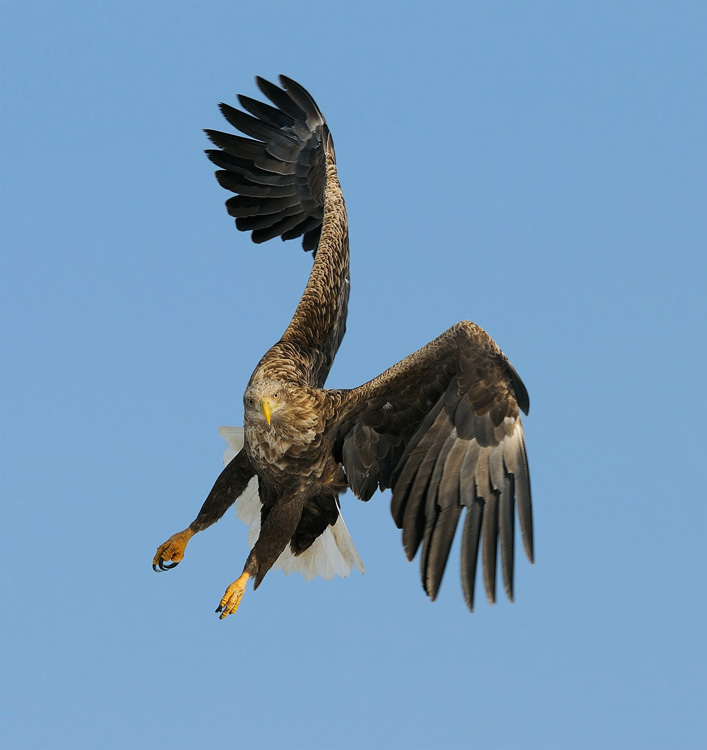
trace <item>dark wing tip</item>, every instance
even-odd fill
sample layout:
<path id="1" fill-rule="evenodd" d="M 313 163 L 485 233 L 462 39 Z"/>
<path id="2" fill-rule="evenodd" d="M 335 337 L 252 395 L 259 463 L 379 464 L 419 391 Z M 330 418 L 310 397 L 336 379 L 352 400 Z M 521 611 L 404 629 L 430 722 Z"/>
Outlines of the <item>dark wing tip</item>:
<path id="1" fill-rule="evenodd" d="M 314 99 L 303 86 L 292 79 L 282 74 L 279 75 L 279 80 L 282 86 L 293 98 L 300 99 L 307 103 L 314 112 L 321 116 L 321 112 Z"/>
<path id="2" fill-rule="evenodd" d="M 519 407 L 523 412 L 524 414 L 528 415 L 530 405 L 529 394 L 521 378 L 513 366 L 509 363 L 508 363 L 514 394 Z"/>
<path id="3" fill-rule="evenodd" d="M 324 150 L 328 142 L 328 130 L 323 116 L 311 95 L 300 85 L 286 76 L 279 77 L 283 88 L 256 75 L 256 83 L 272 105 L 243 96 L 238 98 L 246 113 L 224 103 L 219 104 L 222 115 L 242 136 L 208 129 L 205 134 L 217 148 L 206 151 L 208 158 L 222 170 L 236 175 L 232 180 L 225 174 L 217 175 L 221 186 L 237 195 L 226 204 L 230 208 L 241 210 L 244 197 L 249 216 L 268 216 L 273 218 L 254 222 L 249 220 L 237 223 L 238 230 L 255 232 L 250 236 L 254 242 L 259 243 L 278 236 L 287 239 L 303 236 L 303 249 L 315 251 L 320 237 L 326 182 Z"/>

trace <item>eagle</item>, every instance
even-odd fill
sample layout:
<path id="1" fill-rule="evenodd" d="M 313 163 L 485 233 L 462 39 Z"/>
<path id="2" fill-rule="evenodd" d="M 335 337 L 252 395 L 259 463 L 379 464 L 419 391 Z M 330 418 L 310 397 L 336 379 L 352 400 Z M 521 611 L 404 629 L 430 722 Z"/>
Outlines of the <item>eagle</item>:
<path id="1" fill-rule="evenodd" d="M 529 471 L 520 411 L 529 412 L 529 397 L 521 378 L 494 340 L 478 325 L 464 320 L 365 384 L 353 389 L 329 389 L 324 386 L 345 332 L 350 284 L 348 218 L 336 166 L 334 144 L 327 122 L 311 95 L 291 78 L 279 76 L 280 86 L 258 77 L 255 82 L 270 104 L 240 94 L 241 110 L 223 103 L 219 106 L 226 120 L 243 135 L 205 130 L 215 148 L 207 151 L 221 186 L 234 194 L 225 204 L 238 229 L 250 233 L 254 243 L 301 238 L 303 249 L 313 255 L 312 271 L 293 317 L 283 335 L 258 362 L 244 392 L 244 428 L 223 430 L 233 453 L 192 523 L 157 548 L 152 567 L 158 572 L 175 568 L 183 558 L 189 538 L 218 521 L 236 500 L 239 516 L 251 523 L 250 550 L 241 575 L 229 585 L 216 610 L 221 620 L 237 610 L 250 578 L 255 590 L 273 566 L 329 577 L 363 567 L 341 517 L 340 495 L 350 489 L 357 498 L 368 502 L 377 490 L 392 490 L 391 511 L 409 561 L 419 552 L 423 591 L 433 600 L 437 596 L 459 522 L 465 510 L 461 540 L 461 583 L 467 607 L 473 612 L 477 562 L 480 558 L 487 599 L 495 603 L 498 558 L 507 597 L 513 602 L 514 534 L 516 512 L 526 555 L 533 562 L 533 527 Z"/>

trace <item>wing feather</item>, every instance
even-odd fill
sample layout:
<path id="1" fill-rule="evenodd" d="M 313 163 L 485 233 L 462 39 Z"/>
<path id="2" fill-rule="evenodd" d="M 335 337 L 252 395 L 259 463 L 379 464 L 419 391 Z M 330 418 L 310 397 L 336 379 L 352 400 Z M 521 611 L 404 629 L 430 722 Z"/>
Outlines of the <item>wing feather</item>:
<path id="1" fill-rule="evenodd" d="M 269 154 L 276 159 L 285 162 L 296 163 L 301 149 L 299 139 L 294 135 L 289 135 L 286 130 L 281 127 L 277 127 L 241 111 L 225 103 L 220 103 L 220 109 L 227 121 L 243 133 L 263 143 L 265 152 Z"/>
<path id="2" fill-rule="evenodd" d="M 275 184 L 261 183 L 256 181 L 251 178 L 246 178 L 243 174 L 225 171 L 220 171 L 215 174 L 221 187 L 244 196 L 264 198 L 276 198 L 287 197 L 296 195 L 296 189 L 293 183 L 284 183 L 280 182 Z"/>
<path id="3" fill-rule="evenodd" d="M 406 504 L 403 527 L 403 544 L 408 560 L 413 559 L 425 534 L 427 513 L 427 499 L 430 492 L 434 493 L 435 489 L 431 484 L 439 453 L 447 439 L 447 421 L 445 412 L 440 411 L 438 417 L 418 445 L 418 449 L 424 452 L 424 456 L 420 462 L 410 489 Z"/>
<path id="4" fill-rule="evenodd" d="M 506 473 L 503 458 L 503 451 L 498 449 L 489 451 L 489 471 L 492 489 L 497 498 L 499 518 L 499 537 L 501 552 L 502 573 L 506 592 L 509 599 L 513 601 L 514 526 L 514 504 L 513 477 Z"/>
<path id="5" fill-rule="evenodd" d="M 257 75 L 256 80 L 258 86 L 261 90 L 279 110 L 285 114 L 290 116 L 294 122 L 308 123 L 307 114 L 297 104 L 289 94 L 270 82 L 258 76 Z"/>
<path id="6" fill-rule="evenodd" d="M 529 472 L 522 425 L 520 423 L 504 445 L 504 463 L 507 472 L 513 475 L 517 509 L 521 534 L 525 551 L 530 561 L 534 563 L 533 532 L 532 505 Z"/>
<path id="7" fill-rule="evenodd" d="M 274 128 L 281 129 L 293 126 L 296 121 L 290 116 L 276 108 L 247 96 L 243 95 L 238 95 L 238 99 L 241 105 L 246 110 L 255 117 Z M 224 116 L 228 119 L 228 115 L 224 112 Z M 232 108 L 227 105 L 230 112 Z M 235 123 L 230 123 L 237 127 Z"/>
<path id="8" fill-rule="evenodd" d="M 461 553 L 461 581 L 463 591 L 468 608 L 473 612 L 476 570 L 484 509 L 484 503 L 479 499 L 474 497 L 474 493 L 471 491 L 472 499 L 465 503 L 466 513 L 462 538 Z"/>
<path id="9" fill-rule="evenodd" d="M 497 496 L 491 490 L 488 480 L 488 464 L 483 454 L 477 472 L 477 491 L 483 500 L 485 508 L 482 523 L 482 532 L 481 549 L 484 583 L 488 600 L 494 604 L 496 600 L 496 573 L 498 530 L 498 505 Z"/>
<path id="10" fill-rule="evenodd" d="M 427 451 L 425 445 L 418 447 L 420 443 L 430 430 L 442 408 L 442 403 L 438 402 L 435 406 L 426 416 L 420 428 L 409 442 L 399 463 L 400 471 L 395 470 L 393 483 L 396 488 L 391 505 L 391 512 L 398 527 L 403 529 L 403 516 L 410 488 L 415 480 L 418 467 L 424 458 Z"/>
<path id="11" fill-rule="evenodd" d="M 506 594 L 513 600 L 514 538 L 516 508 L 526 553 L 533 560 L 531 496 L 518 396 L 526 412 L 529 404 L 526 391 L 515 370 L 488 335 L 476 325 L 464 321 L 365 385 L 348 392 L 336 392 L 343 400 L 338 436 L 342 458 L 352 490 L 363 499 L 369 499 L 376 487 L 392 486 L 391 514 L 401 531 L 405 555 L 411 560 L 421 547 L 421 574 L 424 590 L 433 599 L 437 596 L 462 511 L 466 511 L 461 544 L 461 575 L 463 592 L 469 609 L 473 609 L 477 561 L 479 557 L 488 601 L 495 602 L 498 557 Z M 398 461 L 391 469 L 391 455 Z"/>
<path id="12" fill-rule="evenodd" d="M 461 511 L 461 507 L 459 503 L 457 483 L 448 481 L 456 463 L 460 464 L 464 446 L 457 438 L 455 434 L 450 434 L 439 453 L 429 485 L 425 510 L 426 524 L 421 557 L 421 572 L 425 591 L 432 600 L 436 598 L 445 568 Z M 455 456 L 449 467 L 447 465 L 451 456 Z M 454 453 L 459 454 L 459 460 Z"/>
<path id="13" fill-rule="evenodd" d="M 262 242 L 277 236 L 290 239 L 307 234 L 302 247 L 314 251 L 319 240 L 324 213 L 326 182 L 324 152 L 330 137 L 324 118 L 313 99 L 299 86 L 289 79 L 281 78 L 286 91 L 261 78 L 256 78 L 258 85 L 274 106 L 240 95 L 239 101 L 245 112 L 225 103 L 220 104 L 221 112 L 229 123 L 244 135 L 239 135 L 208 129 L 206 134 L 218 150 L 211 149 L 206 152 L 210 160 L 223 171 L 215 173 L 219 183 L 237 196 L 226 201 L 228 212 L 237 219 L 237 228 L 242 231 L 251 231 L 253 241 Z M 246 217 L 271 216 L 263 221 L 243 221 Z"/>
<path id="14" fill-rule="evenodd" d="M 236 218 L 263 216 L 267 216 L 273 224 L 278 218 L 301 212 L 300 202 L 297 194 L 290 194 L 283 197 L 271 197 L 265 202 L 258 197 L 239 195 L 229 199 L 227 203 L 228 214 Z"/>

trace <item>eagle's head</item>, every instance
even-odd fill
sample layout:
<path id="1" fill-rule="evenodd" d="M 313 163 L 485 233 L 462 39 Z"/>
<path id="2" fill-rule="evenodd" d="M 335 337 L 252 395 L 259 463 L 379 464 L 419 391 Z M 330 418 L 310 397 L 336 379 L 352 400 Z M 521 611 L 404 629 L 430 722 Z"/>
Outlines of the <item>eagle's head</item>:
<path id="1" fill-rule="evenodd" d="M 279 381 L 270 379 L 263 379 L 254 383 L 247 388 L 244 395 L 244 401 L 245 419 L 257 423 L 264 421 L 270 426 L 274 420 L 276 425 L 280 420 L 283 410 L 287 411 L 291 387 Z"/>
<path id="2" fill-rule="evenodd" d="M 246 439 L 251 449 L 256 452 L 267 452 L 271 461 L 275 455 L 281 455 L 292 450 L 296 452 L 303 450 L 315 440 L 322 427 L 320 407 L 311 389 L 268 378 L 255 381 L 246 390 L 244 396 L 244 418 Z"/>

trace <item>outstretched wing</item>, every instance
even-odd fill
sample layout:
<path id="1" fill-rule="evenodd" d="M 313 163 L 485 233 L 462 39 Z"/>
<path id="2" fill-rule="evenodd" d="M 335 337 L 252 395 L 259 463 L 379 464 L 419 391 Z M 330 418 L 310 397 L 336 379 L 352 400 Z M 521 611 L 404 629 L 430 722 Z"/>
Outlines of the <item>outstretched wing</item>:
<path id="1" fill-rule="evenodd" d="M 221 103 L 221 111 L 232 125 L 250 138 L 211 130 L 205 132 L 220 150 L 207 150 L 208 158 L 221 169 L 215 173 L 221 186 L 237 194 L 226 202 L 228 213 L 235 217 L 238 229 L 252 232 L 253 242 L 260 243 L 278 236 L 285 240 L 302 236 L 303 249 L 314 252 L 315 260 L 309 280 L 292 321 L 279 343 L 266 354 L 256 371 L 257 376 L 299 381 L 317 387 L 323 386 L 344 334 L 349 294 L 349 257 L 347 216 L 336 169 L 333 141 L 325 120 L 315 101 L 303 87 L 285 76 L 280 76 L 281 88 L 259 77 L 257 84 L 275 107 L 241 95 L 238 99 L 246 112 Z"/>
<path id="2" fill-rule="evenodd" d="M 421 571 L 423 587 L 432 600 L 436 597 L 462 510 L 466 508 L 461 551 L 462 584 L 468 607 L 473 610 L 475 576 L 480 547 L 486 591 L 490 601 L 495 602 L 497 548 L 499 539 L 503 579 L 508 597 L 513 598 L 514 538 L 514 506 L 517 510 L 526 554 L 533 561 L 532 509 L 528 468 L 519 406 L 526 414 L 529 406 L 528 394 L 520 378 L 493 340 L 480 327 L 464 321 L 365 385 L 348 392 L 334 392 L 341 401 L 337 444 L 352 491 L 363 500 L 368 500 L 376 489 L 392 488 L 392 515 L 401 532 L 406 555 L 411 561 L 422 544 Z"/>

